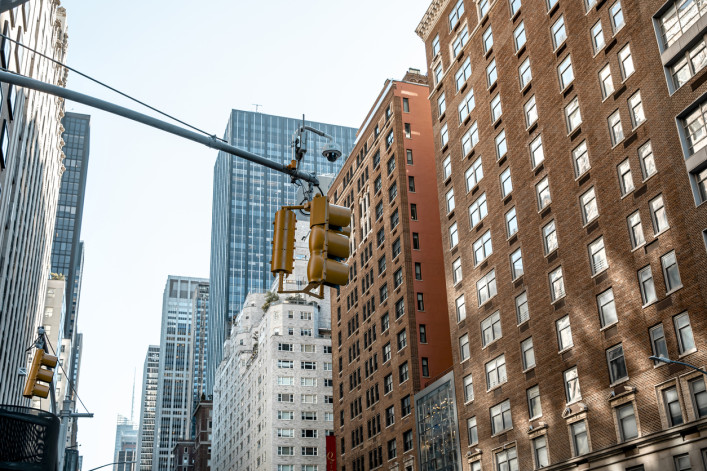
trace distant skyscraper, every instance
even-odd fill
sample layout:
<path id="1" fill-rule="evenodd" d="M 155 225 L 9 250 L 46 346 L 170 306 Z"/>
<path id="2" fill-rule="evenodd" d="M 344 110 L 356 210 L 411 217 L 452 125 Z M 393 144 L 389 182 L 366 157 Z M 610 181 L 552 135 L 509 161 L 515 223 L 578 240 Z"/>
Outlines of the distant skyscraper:
<path id="1" fill-rule="evenodd" d="M 142 397 L 140 411 L 140 417 L 138 439 L 138 452 L 139 460 L 138 467 L 139 471 L 151 471 L 154 446 L 156 405 L 158 384 L 159 358 L 160 349 L 159 345 L 149 345 L 144 365 L 142 387 Z"/>
<path id="2" fill-rule="evenodd" d="M 189 417 L 193 417 L 193 413 L 200 400 L 202 394 L 205 393 L 207 345 L 207 337 L 209 294 L 209 283 L 198 283 L 196 287 L 192 302 L 193 302 L 192 313 L 192 332 L 191 339 L 192 367 L 193 391 Z M 195 422 L 192 420 L 193 425 L 190 433 L 189 438 L 193 438 L 196 431 L 195 426 Z"/>
<path id="3" fill-rule="evenodd" d="M 51 263 L 51 272 L 62 274 L 66 277 L 67 305 L 67 314 L 64 327 L 64 338 L 72 338 L 77 314 L 79 291 L 81 281 L 83 253 L 83 244 L 80 240 L 80 236 L 89 156 L 90 132 L 90 116 L 67 112 L 62 120 L 64 145 L 63 150 L 66 156 L 63 163 L 65 167 L 61 182 L 52 250 Z"/>
<path id="4" fill-rule="evenodd" d="M 189 435 L 191 420 L 189 416 L 193 391 L 192 364 L 190 352 L 193 302 L 192 298 L 199 283 L 209 283 L 206 279 L 187 277 L 169 276 L 164 293 L 161 332 L 154 443 L 152 466 L 152 471 L 164 471 L 171 470 L 173 465 L 172 451 L 176 442 Z"/>
<path id="5" fill-rule="evenodd" d="M 136 461 L 137 434 L 137 430 L 132 420 L 119 414 L 116 427 L 116 433 L 113 471 L 135 471 L 137 467 L 136 463 L 126 464 L 124 462 Z"/>
<path id="6" fill-rule="evenodd" d="M 212 295 L 209 309 L 207 375 L 207 392 L 212 395 L 216 368 L 222 358 L 222 347 L 232 319 L 240 310 L 247 293 L 267 290 L 272 280 L 270 269 L 272 230 L 272 220 L 276 211 L 284 204 L 294 204 L 296 188 L 287 176 L 220 151 L 214 168 L 214 181 L 210 278 Z M 230 144 L 278 162 L 289 163 L 292 158 L 291 139 L 294 132 L 302 124 L 302 120 L 237 110 L 232 110 L 224 137 Z M 327 140 L 312 133 L 307 133 L 309 153 L 305 156 L 303 170 L 319 174 L 337 174 L 354 144 L 357 129 L 309 121 L 304 123 L 333 137 L 342 148 L 343 155 L 336 163 L 329 162 L 321 156 L 321 150 Z"/>

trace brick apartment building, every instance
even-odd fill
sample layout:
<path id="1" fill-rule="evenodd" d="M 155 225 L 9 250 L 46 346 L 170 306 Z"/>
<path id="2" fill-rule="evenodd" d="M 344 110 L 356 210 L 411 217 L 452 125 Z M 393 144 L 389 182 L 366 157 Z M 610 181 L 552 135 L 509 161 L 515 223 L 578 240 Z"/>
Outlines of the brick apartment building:
<path id="1" fill-rule="evenodd" d="M 343 471 L 361 471 L 382 466 L 402 471 L 415 470 L 416 439 L 413 398 L 415 393 L 451 367 L 451 350 L 446 312 L 446 296 L 440 231 L 431 118 L 426 77 L 412 68 L 401 81 L 388 79 L 359 132 L 354 149 L 329 191 L 330 201 L 353 209 L 349 284 L 332 294 L 332 333 L 333 337 L 335 434 L 338 438 L 338 468 Z"/>
<path id="2" fill-rule="evenodd" d="M 430 77 L 430 93 L 456 391 L 464 470 L 589 469 L 644 471 L 703 469 L 707 460 L 707 395 L 704 376 L 686 366 L 651 361 L 652 354 L 702 367 L 707 363 L 707 276 L 707 199 L 706 60 L 707 2 L 654 0 L 433 0 L 416 31 L 425 43 Z"/>

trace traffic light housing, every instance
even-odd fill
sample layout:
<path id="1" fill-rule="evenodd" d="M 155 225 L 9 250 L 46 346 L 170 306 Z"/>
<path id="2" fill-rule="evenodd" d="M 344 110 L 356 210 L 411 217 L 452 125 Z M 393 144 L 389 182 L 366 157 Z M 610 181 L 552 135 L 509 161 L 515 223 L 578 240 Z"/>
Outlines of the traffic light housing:
<path id="1" fill-rule="evenodd" d="M 276 212 L 274 223 L 273 246 L 271 264 L 271 271 L 275 277 L 280 273 L 291 274 L 293 270 L 296 221 L 296 217 L 295 212 L 290 209 L 282 208 Z"/>
<path id="2" fill-rule="evenodd" d="M 314 197 L 309 205 L 310 215 L 310 230 L 309 244 L 310 256 L 307 269 L 308 280 L 310 284 L 324 285 L 334 287 L 348 284 L 349 268 L 343 261 L 349 258 L 349 242 L 351 218 L 351 209 L 344 207 L 330 204 L 325 196 L 320 195 Z"/>
<path id="3" fill-rule="evenodd" d="M 52 381 L 54 373 L 52 369 L 56 367 L 58 360 L 57 356 L 47 355 L 43 349 L 37 349 L 30 370 L 29 370 L 23 394 L 24 397 L 30 398 L 35 396 L 43 398 L 47 398 L 50 390 L 49 385 L 39 384 L 39 381 L 50 384 Z"/>

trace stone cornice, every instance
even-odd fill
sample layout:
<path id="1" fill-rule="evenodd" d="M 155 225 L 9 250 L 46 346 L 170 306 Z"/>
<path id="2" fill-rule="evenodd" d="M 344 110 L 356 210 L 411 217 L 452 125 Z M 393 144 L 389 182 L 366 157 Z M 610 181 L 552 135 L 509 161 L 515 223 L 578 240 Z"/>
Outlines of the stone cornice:
<path id="1" fill-rule="evenodd" d="M 432 29 L 439 19 L 440 16 L 444 10 L 449 0 L 433 0 L 416 29 L 416 34 L 424 41 L 426 41 Z"/>

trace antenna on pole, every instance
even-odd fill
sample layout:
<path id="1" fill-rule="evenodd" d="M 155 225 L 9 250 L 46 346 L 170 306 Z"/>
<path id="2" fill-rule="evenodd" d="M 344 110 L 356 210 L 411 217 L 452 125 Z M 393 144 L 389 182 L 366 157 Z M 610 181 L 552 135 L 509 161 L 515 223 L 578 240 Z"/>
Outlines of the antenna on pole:
<path id="1" fill-rule="evenodd" d="M 130 417 L 131 423 L 135 424 L 134 423 L 134 406 L 135 394 L 136 374 L 136 369 L 134 368 L 133 386 L 131 402 L 131 415 Z"/>

